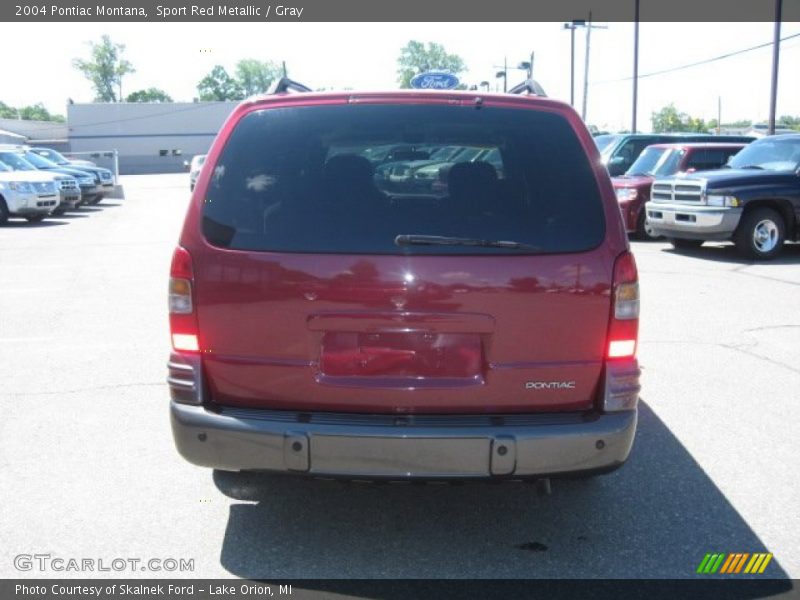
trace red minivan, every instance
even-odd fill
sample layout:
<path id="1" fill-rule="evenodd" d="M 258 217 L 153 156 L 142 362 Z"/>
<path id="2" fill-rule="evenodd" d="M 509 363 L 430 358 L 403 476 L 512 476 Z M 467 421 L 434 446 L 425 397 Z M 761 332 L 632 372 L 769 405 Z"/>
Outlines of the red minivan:
<path id="1" fill-rule="evenodd" d="M 639 303 L 637 273 L 611 183 L 588 131 L 571 106 L 539 96 L 446 91 L 314 93 L 282 79 L 273 93 L 245 101 L 231 114 L 214 143 L 196 185 L 171 266 L 169 300 L 172 352 L 168 363 L 172 427 L 177 450 L 193 464 L 229 471 L 270 471 L 355 479 L 544 478 L 560 474 L 590 474 L 612 470 L 626 461 L 635 435 L 640 374 L 636 358 Z M 409 184 L 408 189 L 374 175 L 393 148 L 411 148 L 419 157 L 448 146 L 483 147 L 494 160 L 447 163 L 445 195 Z"/>

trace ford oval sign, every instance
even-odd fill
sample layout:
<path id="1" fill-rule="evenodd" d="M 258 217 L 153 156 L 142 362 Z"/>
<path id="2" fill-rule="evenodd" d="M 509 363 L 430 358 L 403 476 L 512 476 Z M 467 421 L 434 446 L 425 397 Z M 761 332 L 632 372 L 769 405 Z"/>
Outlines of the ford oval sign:
<path id="1" fill-rule="evenodd" d="M 419 89 L 423 89 L 446 90 L 455 88 L 459 83 L 458 77 L 451 73 L 442 71 L 431 71 L 421 73 L 413 77 L 410 82 L 412 88 Z"/>

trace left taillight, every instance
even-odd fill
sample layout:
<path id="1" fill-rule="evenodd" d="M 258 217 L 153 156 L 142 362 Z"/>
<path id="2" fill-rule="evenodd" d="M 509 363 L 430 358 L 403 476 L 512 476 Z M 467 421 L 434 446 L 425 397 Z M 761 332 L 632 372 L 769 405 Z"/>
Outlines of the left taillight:
<path id="1" fill-rule="evenodd" d="M 193 352 L 200 352 L 197 323 L 193 298 L 193 268 L 191 256 L 187 250 L 179 246 L 175 250 L 173 254 L 170 271 L 168 304 L 169 308 L 171 338 L 173 347 L 176 351 Z"/>

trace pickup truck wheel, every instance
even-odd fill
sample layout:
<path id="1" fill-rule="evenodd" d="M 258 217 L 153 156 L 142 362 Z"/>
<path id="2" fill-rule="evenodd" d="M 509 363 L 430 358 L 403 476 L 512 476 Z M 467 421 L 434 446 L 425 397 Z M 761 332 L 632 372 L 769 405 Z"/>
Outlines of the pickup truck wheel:
<path id="1" fill-rule="evenodd" d="M 669 241 L 675 249 L 682 250 L 691 250 L 700 248 L 703 244 L 703 240 L 688 239 L 678 238 L 670 238 Z"/>
<path id="2" fill-rule="evenodd" d="M 638 239 L 645 241 L 653 241 L 658 240 L 661 236 L 654 234 L 651 226 L 646 219 L 646 211 L 641 209 L 637 222 L 636 235 Z"/>
<path id="3" fill-rule="evenodd" d="M 33 215 L 35 216 L 30 216 L 26 217 L 26 220 L 31 223 L 37 223 L 43 221 L 46 215 Z"/>
<path id="4" fill-rule="evenodd" d="M 9 212 L 6 204 L 3 198 L 0 196 L 0 225 L 4 225 L 7 221 L 9 216 Z"/>
<path id="5" fill-rule="evenodd" d="M 744 215 L 734 236 L 734 242 L 739 253 L 748 258 L 758 260 L 768 260 L 773 258 L 781 251 L 785 238 L 785 226 L 784 221 L 780 214 L 771 208 L 763 207 L 751 211 Z"/>

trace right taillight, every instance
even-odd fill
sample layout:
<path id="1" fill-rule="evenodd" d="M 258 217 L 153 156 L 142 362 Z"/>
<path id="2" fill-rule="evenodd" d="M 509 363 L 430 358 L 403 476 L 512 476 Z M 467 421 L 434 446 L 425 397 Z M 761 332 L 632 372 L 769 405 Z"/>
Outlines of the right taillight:
<path id="1" fill-rule="evenodd" d="M 633 255 L 626 251 L 617 258 L 614 266 L 612 292 L 612 307 L 606 351 L 606 367 L 603 406 L 605 411 L 629 410 L 636 406 L 640 390 L 639 379 L 640 372 L 636 358 L 638 337 L 639 299 L 638 273 Z"/>
<path id="2" fill-rule="evenodd" d="M 172 345 L 175 350 L 187 352 L 198 352 L 200 349 L 198 337 L 197 324 L 192 295 L 193 279 L 193 270 L 191 256 L 187 250 L 181 247 L 177 247 L 173 255 L 170 272 L 169 287 L 169 300 L 168 298 Z"/>
<path id="3" fill-rule="evenodd" d="M 617 258 L 614 266 L 612 295 L 613 307 L 609 330 L 607 351 L 606 358 L 613 359 L 631 357 L 635 356 L 638 334 L 639 302 L 639 296 L 638 275 L 634 257 L 630 252 L 625 252 Z"/>

